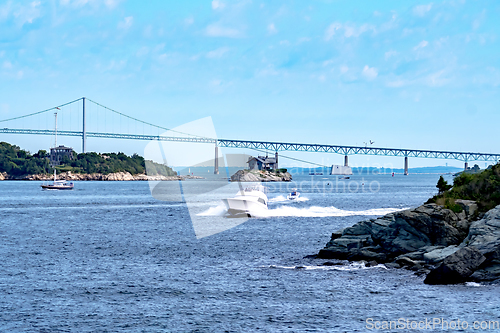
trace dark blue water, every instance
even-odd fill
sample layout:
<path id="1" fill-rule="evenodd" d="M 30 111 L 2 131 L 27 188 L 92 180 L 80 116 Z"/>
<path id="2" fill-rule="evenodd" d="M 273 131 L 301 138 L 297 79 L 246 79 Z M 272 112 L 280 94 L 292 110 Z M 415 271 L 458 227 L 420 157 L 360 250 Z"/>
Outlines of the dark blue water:
<path id="1" fill-rule="evenodd" d="M 322 266 L 323 260 L 304 259 L 304 256 L 316 253 L 325 245 L 333 231 L 387 211 L 420 205 L 436 191 L 437 175 L 416 175 L 394 177 L 380 176 L 352 176 L 350 182 L 357 182 L 358 187 L 332 189 L 337 177 L 295 177 L 297 182 L 289 187 L 299 187 L 305 200 L 291 203 L 281 199 L 287 194 L 287 189 L 274 184 L 271 194 L 270 217 L 249 220 L 237 227 L 197 240 L 186 204 L 154 200 L 146 182 L 77 182 L 73 191 L 41 191 L 37 182 L 0 182 L 0 331 L 7 332 L 343 332 L 368 332 L 366 318 L 382 321 L 401 318 L 419 321 L 435 318 L 465 321 L 498 320 L 500 312 L 499 289 L 496 285 L 427 286 L 411 272 L 346 263 L 342 266 Z M 220 203 L 217 197 L 210 196 L 195 205 L 200 212 L 215 210 Z M 226 194 L 231 197 L 235 192 L 229 187 Z"/>

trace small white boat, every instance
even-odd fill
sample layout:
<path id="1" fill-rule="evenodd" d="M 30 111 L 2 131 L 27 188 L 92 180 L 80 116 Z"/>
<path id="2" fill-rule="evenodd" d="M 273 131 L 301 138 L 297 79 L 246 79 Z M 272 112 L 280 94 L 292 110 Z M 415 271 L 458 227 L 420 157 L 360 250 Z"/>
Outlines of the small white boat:
<path id="1" fill-rule="evenodd" d="M 249 187 L 239 191 L 234 198 L 222 199 L 223 203 L 224 203 L 229 214 L 246 214 L 247 216 L 258 215 L 259 211 L 268 210 L 268 198 L 265 193 L 266 189 L 264 186 L 259 185 L 257 186 Z"/>
<path id="2" fill-rule="evenodd" d="M 54 167 L 54 180 L 51 184 L 47 184 L 45 183 L 41 185 L 42 189 L 47 190 L 71 190 L 74 188 L 74 184 L 72 182 L 68 182 L 64 180 L 57 180 L 56 175 L 56 171 Z"/>
<path id="3" fill-rule="evenodd" d="M 45 183 L 41 185 L 42 189 L 47 190 L 71 190 L 74 188 L 74 184 L 72 182 L 68 182 L 64 180 L 57 180 L 56 171 L 55 166 L 54 169 L 54 180 L 52 184 L 47 184 Z M 55 117 L 55 146 L 53 147 L 57 147 L 57 112 L 54 113 Z"/>
<path id="4" fill-rule="evenodd" d="M 47 190 L 71 190 L 74 188 L 74 184 L 71 182 L 68 183 L 67 181 L 63 180 L 57 180 L 50 184 L 43 184 L 41 185 L 42 189 Z"/>
<path id="5" fill-rule="evenodd" d="M 293 189 L 291 193 L 289 195 L 288 193 L 287 199 L 290 200 L 295 200 L 299 198 L 300 194 L 297 190 L 298 189 Z"/>

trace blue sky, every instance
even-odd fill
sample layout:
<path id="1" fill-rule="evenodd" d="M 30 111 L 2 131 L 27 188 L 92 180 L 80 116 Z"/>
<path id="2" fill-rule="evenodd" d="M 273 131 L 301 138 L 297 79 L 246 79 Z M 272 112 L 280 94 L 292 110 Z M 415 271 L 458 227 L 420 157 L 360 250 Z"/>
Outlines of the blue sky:
<path id="1" fill-rule="evenodd" d="M 354 145 L 362 145 L 370 140 L 383 147 L 490 152 L 500 153 L 498 142 L 500 65 L 499 31 L 500 3 L 496 1 L 272 1 L 192 1 L 42 0 L 36 1 L 0 1 L 0 120 L 49 108 L 84 96 L 123 113 L 169 128 L 211 115 L 219 138 Z M 146 142 L 99 140 L 88 141 L 88 149 L 98 151 L 142 152 Z M 34 151 L 50 146 L 51 138 L 3 134 L 0 139 Z M 343 156 L 300 153 L 285 153 L 294 157 L 325 163 L 342 163 Z M 352 156 L 353 164 L 393 162 L 395 167 L 403 167 L 402 158 L 384 158 Z M 446 164 L 461 166 L 461 162 L 419 159 L 411 159 L 410 166 L 442 165 Z M 80 149 L 80 140 L 63 138 L 61 143 Z"/>

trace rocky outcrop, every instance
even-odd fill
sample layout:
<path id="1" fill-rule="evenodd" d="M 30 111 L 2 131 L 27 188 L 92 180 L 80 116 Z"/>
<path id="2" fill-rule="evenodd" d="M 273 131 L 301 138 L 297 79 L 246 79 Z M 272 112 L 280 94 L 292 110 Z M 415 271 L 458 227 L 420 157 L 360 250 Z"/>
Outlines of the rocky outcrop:
<path id="1" fill-rule="evenodd" d="M 425 282 L 431 284 L 441 284 L 458 283 L 466 281 L 491 281 L 500 279 L 500 206 L 490 211 L 478 220 L 477 207 L 474 201 L 459 200 L 455 201 L 464 209 L 459 214 L 435 204 L 427 204 L 414 209 L 393 213 L 380 218 L 363 221 L 332 234 L 331 239 L 319 253 L 318 258 L 330 259 L 375 261 L 379 263 L 385 263 L 390 267 L 404 267 L 412 269 L 422 274 L 428 274 Z"/>
<path id="2" fill-rule="evenodd" d="M 235 174 L 231 176 L 231 181 L 236 182 L 272 182 L 287 181 L 291 181 L 292 177 L 290 173 L 286 172 L 282 173 L 283 172 L 277 172 L 261 170 L 238 170 Z"/>
<path id="3" fill-rule="evenodd" d="M 464 247 L 446 257 L 442 263 L 428 274 L 424 281 L 427 284 L 453 284 L 466 282 L 466 281 L 479 267 L 486 259 L 476 248 L 471 246 L 469 247 Z"/>
<path id="4" fill-rule="evenodd" d="M 146 181 L 150 180 L 155 181 L 170 181 L 190 179 L 204 179 L 201 177 L 192 175 L 180 176 L 167 176 L 159 175 L 151 176 L 144 174 L 133 175 L 128 172 L 121 172 L 106 174 L 97 173 L 89 174 L 74 174 L 70 172 L 64 172 L 57 175 L 57 179 L 63 180 L 84 181 Z M 8 175 L 0 174 L 0 180 L 35 180 L 48 181 L 53 180 L 53 175 L 49 174 L 35 175 L 27 175 L 16 177 L 9 177 Z"/>

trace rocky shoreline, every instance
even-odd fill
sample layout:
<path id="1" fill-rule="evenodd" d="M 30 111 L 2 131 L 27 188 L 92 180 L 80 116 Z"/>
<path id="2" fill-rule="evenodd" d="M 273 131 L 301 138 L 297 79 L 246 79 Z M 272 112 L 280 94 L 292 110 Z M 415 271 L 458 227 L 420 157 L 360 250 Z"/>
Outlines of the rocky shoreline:
<path id="1" fill-rule="evenodd" d="M 389 214 L 379 218 L 359 222 L 354 225 L 335 232 L 325 247 L 317 254 L 315 258 L 363 261 L 369 265 L 384 264 L 389 268 L 406 268 L 414 271 L 419 275 L 426 275 L 425 284 L 452 284 L 470 281 L 479 282 L 500 282 L 500 205 L 484 214 L 478 212 L 478 206 L 474 201 L 456 200 L 462 211 L 458 213 L 435 204 L 426 204 L 417 208 Z"/>
<path id="2" fill-rule="evenodd" d="M 235 174 L 231 176 L 231 182 L 271 182 L 292 181 L 292 175 L 287 172 L 277 172 L 261 170 L 238 170 Z"/>
<path id="3" fill-rule="evenodd" d="M 150 181 L 148 180 L 157 181 L 170 181 L 192 179 L 205 179 L 202 177 L 190 175 L 182 176 L 165 176 L 161 175 L 149 176 L 145 174 L 132 175 L 128 172 L 121 172 L 106 174 L 97 173 L 87 174 L 74 174 L 70 172 L 64 172 L 57 175 L 57 179 L 71 181 Z M 49 181 L 53 180 L 53 175 L 49 174 L 24 175 L 22 176 L 10 176 L 5 173 L 0 173 L 0 180 L 18 180 L 41 181 Z"/>

